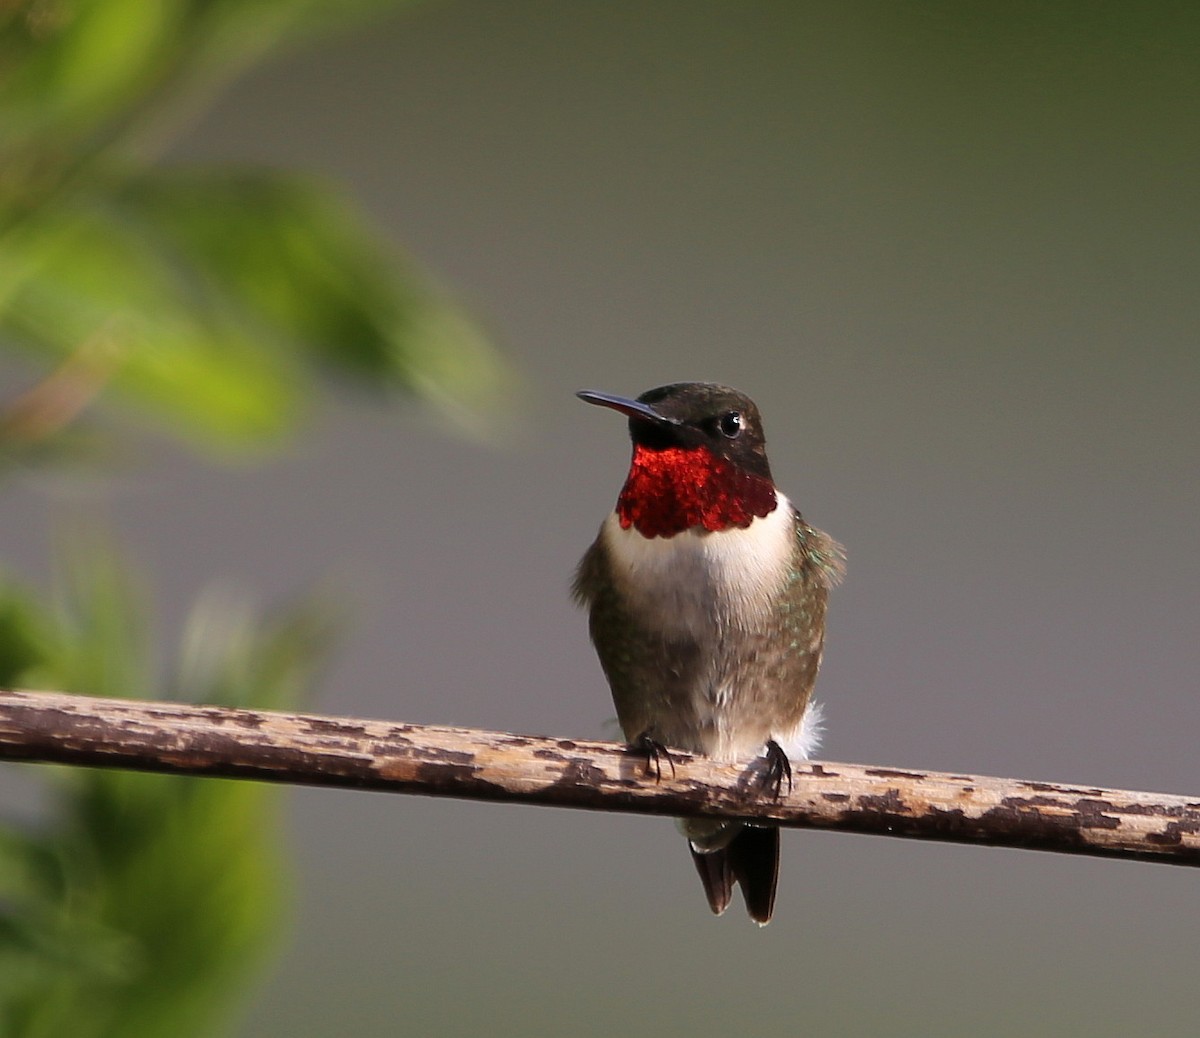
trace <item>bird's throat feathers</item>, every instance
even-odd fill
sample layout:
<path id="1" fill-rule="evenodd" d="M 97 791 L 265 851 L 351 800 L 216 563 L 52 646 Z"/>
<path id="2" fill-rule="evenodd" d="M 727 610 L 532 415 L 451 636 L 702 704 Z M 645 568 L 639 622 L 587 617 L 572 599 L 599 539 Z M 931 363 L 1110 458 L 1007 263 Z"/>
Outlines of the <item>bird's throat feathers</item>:
<path id="1" fill-rule="evenodd" d="M 765 517 L 777 507 L 777 496 L 771 480 L 743 470 L 730 461 L 715 454 L 706 446 L 655 449 L 636 444 L 629 473 L 617 503 L 617 513 L 622 529 L 634 528 L 646 538 L 671 537 L 693 527 L 713 532 L 748 527 L 755 518 Z"/>

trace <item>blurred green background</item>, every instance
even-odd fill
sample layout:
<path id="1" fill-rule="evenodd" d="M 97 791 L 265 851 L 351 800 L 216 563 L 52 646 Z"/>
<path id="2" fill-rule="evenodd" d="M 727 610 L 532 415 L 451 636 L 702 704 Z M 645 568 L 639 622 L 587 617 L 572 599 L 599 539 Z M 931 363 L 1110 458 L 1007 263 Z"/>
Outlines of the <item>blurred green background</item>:
<path id="1" fill-rule="evenodd" d="M 351 257 L 319 276 L 309 267 L 273 268 L 272 240 L 245 256 L 245 286 L 324 284 L 342 311 L 436 315 L 406 338 L 387 320 L 319 331 L 256 297 L 214 301 L 197 274 L 138 289 L 154 299 L 178 289 L 265 390 L 243 394 L 245 423 L 163 425 L 188 397 L 205 353 L 171 323 L 178 357 L 201 359 L 105 380 L 84 443 L 0 485 L 0 552 L 7 570 L 36 588 L 47 583 L 57 526 L 63 517 L 102 515 L 155 587 L 154 623 L 164 644 L 186 630 L 199 589 L 230 573 L 262 601 L 285 601 L 331 578 L 349 612 L 315 705 L 322 711 L 566 735 L 607 736 L 613 710 L 566 583 L 624 477 L 627 446 L 621 425 L 572 398 L 578 387 L 632 394 L 668 380 L 711 379 L 738 385 L 758 402 L 779 483 L 805 514 L 848 546 L 849 574 L 832 608 L 819 698 L 827 705 L 829 758 L 1176 792 L 1200 792 L 1194 734 L 1200 725 L 1200 7 L 1163 3 L 895 4 L 612 2 L 423 3 L 335 36 L 313 21 L 306 45 L 249 67 L 266 3 L 243 5 L 247 71 L 169 136 L 147 119 L 130 152 L 148 171 L 281 168 L 339 213 L 348 197 L 362 212 Z M 508 1035 L 823 1030 L 834 1035 L 1182 1034 L 1193 1028 L 1196 877 L 1190 870 L 794 832 L 786 837 L 777 919 L 762 932 L 734 913 L 710 918 L 681 840 L 668 823 L 629 817 L 294 789 L 285 795 L 297 872 L 289 943 L 236 1033 L 248 1036 L 473 1032 Z M 8 332 L 0 377 L 9 400 L 42 377 L 55 299 L 37 297 L 29 323 Z M 196 247 L 237 205 L 170 208 L 170 192 L 135 191 L 141 221 Z M 0 769 L 0 801 L 29 817 L 43 801 L 43 768 Z M 499 415 L 464 437 L 444 406 L 408 406 L 373 388 L 391 385 L 476 416 L 483 400 Z M 342 337 L 379 348 L 363 367 L 322 349 Z M 105 4 L 131 48 L 146 7 Z M 465 311 L 498 343 L 515 376 L 503 374 Z M 46 184 L 39 169 L 6 169 L 5 184 Z M 260 224 L 271 210 L 256 196 L 234 193 Z M 102 216 L 131 227 L 117 190 Z M 0 252 L 8 299 L 16 259 Z"/>

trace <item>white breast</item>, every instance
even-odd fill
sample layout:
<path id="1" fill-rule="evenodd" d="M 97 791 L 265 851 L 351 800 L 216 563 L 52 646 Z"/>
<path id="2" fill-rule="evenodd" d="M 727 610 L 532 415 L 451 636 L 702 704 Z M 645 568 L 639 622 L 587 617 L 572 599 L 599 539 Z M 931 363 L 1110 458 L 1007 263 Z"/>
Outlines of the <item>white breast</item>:
<path id="1" fill-rule="evenodd" d="M 791 505 L 785 496 L 777 492 L 778 506 L 765 517 L 755 518 L 747 528 L 714 532 L 692 529 L 668 538 L 646 538 L 634 528 L 623 529 L 616 514 L 610 515 L 601 532 L 619 585 L 637 609 L 661 624 L 664 633 L 705 637 L 715 630 L 732 626 L 756 627 L 765 620 L 783 582 L 788 578 L 795 541 Z"/>

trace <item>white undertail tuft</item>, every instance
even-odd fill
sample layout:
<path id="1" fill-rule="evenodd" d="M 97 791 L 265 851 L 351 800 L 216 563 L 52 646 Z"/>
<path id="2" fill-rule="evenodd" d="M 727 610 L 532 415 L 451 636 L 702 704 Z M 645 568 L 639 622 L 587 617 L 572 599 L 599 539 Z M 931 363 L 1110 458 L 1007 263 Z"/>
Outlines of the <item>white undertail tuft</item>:
<path id="1" fill-rule="evenodd" d="M 772 737 L 791 761 L 802 761 L 810 759 L 816 752 L 820 745 L 824 732 L 824 710 L 822 704 L 813 701 L 809 705 L 799 724 L 788 732 L 772 733 Z"/>

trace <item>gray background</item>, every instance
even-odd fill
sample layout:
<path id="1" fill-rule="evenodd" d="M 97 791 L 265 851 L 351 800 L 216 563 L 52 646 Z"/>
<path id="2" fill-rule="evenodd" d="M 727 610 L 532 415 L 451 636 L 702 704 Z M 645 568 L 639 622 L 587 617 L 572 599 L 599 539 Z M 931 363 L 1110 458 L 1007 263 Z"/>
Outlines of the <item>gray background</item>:
<path id="1" fill-rule="evenodd" d="M 0 498 L 0 552 L 19 571 L 40 575 L 54 519 L 80 505 L 109 512 L 122 539 L 154 574 L 167 633 L 203 585 L 226 573 L 271 600 L 332 573 L 356 610 L 319 710 L 583 737 L 611 735 L 608 693 L 566 589 L 572 567 L 617 495 L 628 453 L 621 420 L 573 400 L 578 387 L 630 393 L 680 378 L 726 381 L 752 394 L 765 415 L 776 479 L 811 519 L 848 545 L 849 579 L 833 600 L 826 665 L 817 691 L 829 718 L 826 758 L 1146 789 L 1200 793 L 1198 769 L 1200 327 L 1200 9 L 1183 4 L 470 3 L 431 5 L 286 57 L 246 78 L 179 142 L 172 157 L 304 166 L 342 181 L 389 236 L 412 249 L 482 317 L 526 379 L 506 435 L 489 444 L 452 438 L 432 413 L 369 408 L 348 397 L 317 417 L 296 450 L 264 470 L 211 470 L 158 445 L 106 495 L 47 479 Z M 240 1033 L 254 1035 L 795 1033 L 937 1035 L 1184 1033 L 1194 1028 L 1198 878 L 1187 870 L 819 833 L 788 833 L 776 922 L 759 932 L 739 912 L 711 919 L 682 841 L 664 820 L 296 789 L 287 802 L 300 873 L 292 944 Z"/>

